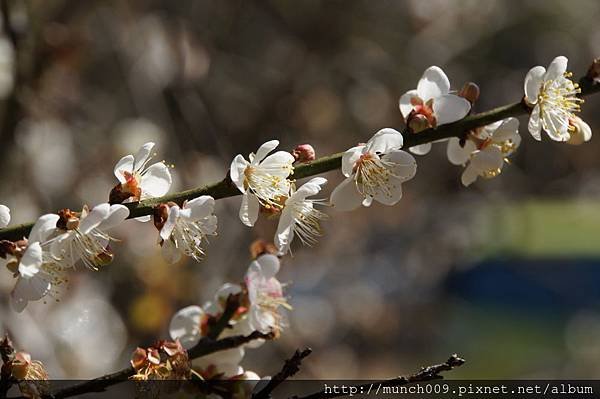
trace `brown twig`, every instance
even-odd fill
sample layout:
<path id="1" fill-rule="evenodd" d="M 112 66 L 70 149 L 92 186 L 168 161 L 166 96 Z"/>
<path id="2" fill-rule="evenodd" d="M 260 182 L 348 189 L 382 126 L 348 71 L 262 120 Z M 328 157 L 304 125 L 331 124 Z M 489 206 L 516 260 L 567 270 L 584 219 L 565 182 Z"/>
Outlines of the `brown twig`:
<path id="1" fill-rule="evenodd" d="M 189 358 L 193 359 L 208 355 L 216 352 L 234 348 L 258 339 L 269 339 L 273 338 L 273 334 L 264 334 L 256 331 L 246 336 L 241 335 L 229 337 L 217 340 L 218 336 L 229 326 L 229 323 L 239 306 L 239 295 L 230 295 L 227 299 L 226 305 L 223 312 L 210 327 L 207 337 L 203 339 L 195 346 L 188 351 Z M 57 399 L 61 399 L 92 392 L 102 392 L 108 387 L 126 381 L 135 374 L 135 370 L 131 366 L 121 370 L 87 381 L 68 387 L 59 390 L 50 395 L 50 398 Z"/>
<path id="2" fill-rule="evenodd" d="M 299 370 L 303 359 L 312 353 L 312 349 L 308 348 L 301 350 L 297 349 L 292 357 L 286 360 L 280 372 L 273 376 L 265 386 L 259 391 L 252 395 L 252 399 L 268 399 L 274 389 L 276 389 L 282 382 L 296 374 Z"/>
<path id="3" fill-rule="evenodd" d="M 392 387 L 440 379 L 443 379 L 442 372 L 451 370 L 464 364 L 466 361 L 454 353 L 446 362 L 440 364 L 424 367 L 418 372 L 409 376 L 403 376 L 387 380 L 354 386 L 357 392 L 367 392 L 374 387 Z M 322 390 L 322 391 L 304 396 L 294 396 L 289 399 L 329 399 L 348 395 L 348 390 L 344 393 L 340 392 L 328 391 Z"/>

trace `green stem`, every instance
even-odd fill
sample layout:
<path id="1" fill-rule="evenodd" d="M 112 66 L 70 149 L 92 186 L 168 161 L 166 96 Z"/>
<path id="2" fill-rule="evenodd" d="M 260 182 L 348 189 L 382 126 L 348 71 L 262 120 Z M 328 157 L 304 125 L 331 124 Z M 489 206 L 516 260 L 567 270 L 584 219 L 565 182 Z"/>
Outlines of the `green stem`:
<path id="1" fill-rule="evenodd" d="M 403 133 L 404 137 L 403 149 L 452 137 L 459 137 L 467 131 L 510 117 L 522 116 L 529 113 L 529 108 L 523 101 L 506 105 L 487 111 L 470 115 L 459 121 L 432 129 L 428 129 L 416 134 Z M 167 195 L 159 198 L 154 198 L 131 204 L 125 204 L 130 210 L 129 219 L 152 214 L 155 206 L 161 203 L 165 203 L 170 201 L 181 204 L 185 201 L 204 195 L 209 195 L 217 199 L 235 196 L 241 194 L 234 184 L 227 177 L 220 182 L 205 186 Z M 308 177 L 341 168 L 342 153 L 338 153 L 296 166 L 292 178 L 299 179 Z M 34 223 L 26 223 L 8 227 L 0 230 L 0 240 L 18 240 L 27 237 Z M 595 84 L 590 79 L 583 77 L 580 81 L 583 96 L 591 95 L 600 91 L 600 84 Z"/>

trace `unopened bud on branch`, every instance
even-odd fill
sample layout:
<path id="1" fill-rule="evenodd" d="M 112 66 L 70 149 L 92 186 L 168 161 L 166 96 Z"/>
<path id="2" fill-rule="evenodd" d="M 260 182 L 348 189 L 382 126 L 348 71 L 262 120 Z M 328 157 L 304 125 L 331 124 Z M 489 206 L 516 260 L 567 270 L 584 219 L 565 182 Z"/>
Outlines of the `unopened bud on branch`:
<path id="1" fill-rule="evenodd" d="M 274 244 L 266 241 L 262 239 L 257 239 L 250 245 L 249 249 L 252 259 L 256 259 L 260 256 L 264 254 L 271 254 L 276 255 L 278 251 Z"/>
<path id="2" fill-rule="evenodd" d="M 589 69 L 588 70 L 586 77 L 591 80 L 595 83 L 600 83 L 600 58 L 596 58 L 592 63 Z"/>
<path id="3" fill-rule="evenodd" d="M 293 157 L 295 158 L 295 162 L 302 163 L 308 162 L 312 161 L 316 159 L 316 154 L 314 148 L 309 144 L 303 144 L 297 146 L 292 152 Z"/>
<path id="4" fill-rule="evenodd" d="M 480 95 L 480 90 L 478 86 L 478 85 L 473 82 L 466 82 L 458 94 L 459 96 L 464 98 L 468 101 L 473 105 L 478 99 Z"/>

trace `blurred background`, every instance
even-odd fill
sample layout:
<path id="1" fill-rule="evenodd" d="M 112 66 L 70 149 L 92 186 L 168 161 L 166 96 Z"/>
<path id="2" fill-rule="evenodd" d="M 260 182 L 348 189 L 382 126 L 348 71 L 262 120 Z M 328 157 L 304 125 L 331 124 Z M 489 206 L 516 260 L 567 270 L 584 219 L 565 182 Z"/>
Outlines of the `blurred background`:
<path id="1" fill-rule="evenodd" d="M 600 51 L 600 1 L 481 1 L 312 1 L 31 0 L 2 2 L 4 33 L 0 46 L 0 202 L 12 208 L 13 223 L 32 221 L 42 213 L 105 202 L 116 181 L 111 171 L 117 160 L 147 141 L 157 142 L 158 158 L 174 164 L 174 191 L 222 180 L 234 155 L 253 151 L 266 140 L 278 138 L 284 150 L 309 142 L 321 156 L 347 149 L 384 127 L 403 128 L 396 100 L 415 86 L 424 69 L 433 64 L 443 67 L 456 90 L 470 79 L 483 90 L 475 112 L 521 100 L 525 73 L 534 65 L 547 65 L 556 55 L 565 55 L 575 76 L 581 76 Z M 323 237 L 315 248 L 294 247 L 294 257 L 286 257 L 280 275 L 294 308 L 281 339 L 248 352 L 242 365 L 262 375 L 272 375 L 297 347 L 310 346 L 315 350 L 297 377 L 314 378 L 384 378 L 412 371 L 423 365 L 442 361 L 455 351 L 469 361 L 450 378 L 597 378 L 600 374 L 600 140 L 577 147 L 551 142 L 533 142 L 522 119 L 523 144 L 499 177 L 464 188 L 459 181 L 462 169 L 447 162 L 445 144 L 437 144 L 430 155 L 418 158 L 418 177 L 404 185 L 404 199 L 395 207 L 376 206 L 346 214 L 330 212 Z M 8 295 L 14 283 L 9 270 L 0 271 L 0 330 L 11 332 L 16 345 L 44 362 L 53 378 L 88 378 L 124 367 L 134 347 L 167 337 L 170 317 L 180 307 L 207 301 L 224 281 L 241 281 L 249 263 L 248 245 L 257 238 L 272 239 L 277 221 L 263 218 L 253 230 L 242 225 L 237 218 L 240 197 L 218 201 L 219 236 L 211 240 L 205 261 L 168 265 L 161 260 L 153 225 L 130 221 L 111 233 L 118 239 L 115 262 L 96 273 L 79 268 L 58 303 L 31 303 L 22 315 L 9 310 Z M 582 116 L 594 128 L 600 127 L 600 97 L 587 97 Z M 340 171 L 327 173 L 330 182 L 324 196 L 342 179 Z"/>

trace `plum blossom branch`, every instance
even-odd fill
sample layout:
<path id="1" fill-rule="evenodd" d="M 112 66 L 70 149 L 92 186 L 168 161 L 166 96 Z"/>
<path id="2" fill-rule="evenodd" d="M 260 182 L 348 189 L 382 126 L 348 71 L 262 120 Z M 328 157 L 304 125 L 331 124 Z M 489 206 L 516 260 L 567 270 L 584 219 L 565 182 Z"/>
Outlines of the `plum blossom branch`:
<path id="1" fill-rule="evenodd" d="M 302 349 L 304 350 L 297 349 L 291 358 L 286 360 L 280 372 L 273 376 L 265 386 L 256 393 L 252 395 L 252 399 L 266 399 L 270 398 L 272 391 L 278 387 L 282 382 L 296 374 L 300 369 L 301 364 L 304 359 L 312 353 L 312 349 L 308 348 Z"/>
<path id="2" fill-rule="evenodd" d="M 255 331 L 247 335 L 237 335 L 219 339 L 216 338 L 227 328 L 232 317 L 239 306 L 239 297 L 236 295 L 230 295 L 227 300 L 225 309 L 219 318 L 210 327 L 209 336 L 202 340 L 196 345 L 188 351 L 189 360 L 198 358 L 229 349 L 235 348 L 256 340 L 268 340 L 273 338 L 273 334 Z M 121 370 L 85 382 L 61 389 L 49 396 L 55 399 L 59 399 L 71 397 L 92 392 L 103 392 L 107 387 L 115 385 L 126 381 L 135 374 L 134 368 L 130 366 Z"/>
<path id="3" fill-rule="evenodd" d="M 363 392 L 368 391 L 371 386 L 392 387 L 440 379 L 443 379 L 442 372 L 449 371 L 464 364 L 465 360 L 460 357 L 456 354 L 453 354 L 446 362 L 430 366 L 424 367 L 418 372 L 409 376 L 403 376 L 377 382 L 366 384 L 356 386 L 358 392 Z M 294 395 L 291 399 L 328 399 L 347 395 L 347 393 L 319 391 L 319 392 L 299 397 Z"/>
<path id="4" fill-rule="evenodd" d="M 516 117 L 530 113 L 532 109 L 523 101 L 502 106 L 483 112 L 469 115 L 455 122 L 423 130 L 416 134 L 412 134 L 406 128 L 402 133 L 404 137 L 403 148 L 409 148 L 453 137 L 461 137 L 470 130 L 510 117 Z M 128 218 L 135 218 L 152 215 L 156 206 L 163 203 L 173 202 L 181 205 L 184 201 L 189 200 L 205 195 L 211 195 L 215 200 L 242 194 L 228 175 L 222 181 L 204 186 L 166 195 L 161 197 L 150 198 L 137 202 L 125 204 L 129 209 L 130 213 Z M 343 153 L 339 152 L 309 162 L 294 166 L 293 178 L 298 179 L 309 177 L 337 169 L 341 167 Z M 26 237 L 33 227 L 33 223 L 25 223 L 0 229 L 0 240 L 18 240 Z M 600 84 L 596 83 L 590 76 L 584 76 L 579 81 L 581 91 L 580 96 L 587 96 L 600 92 Z"/>

